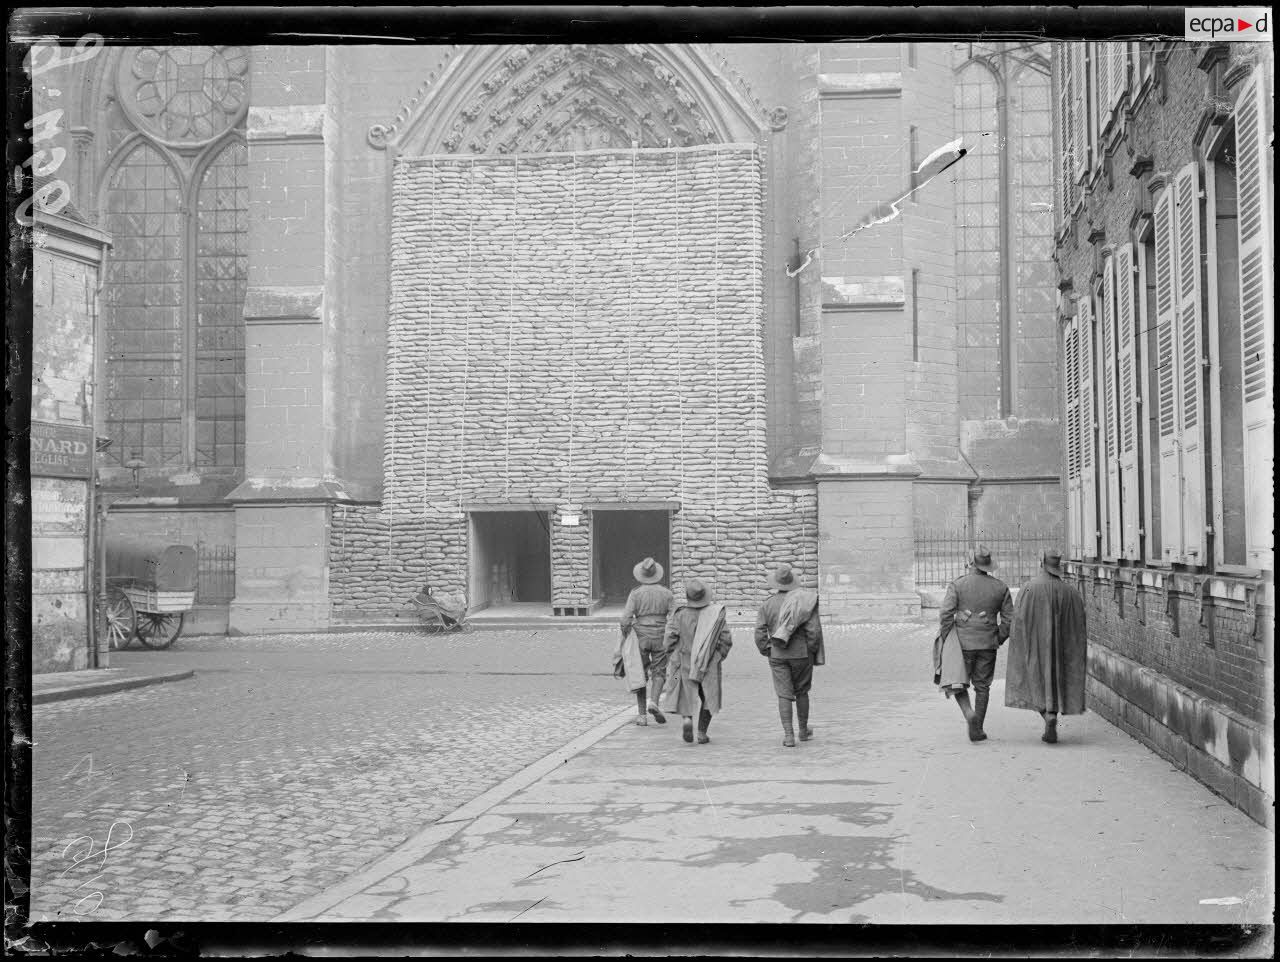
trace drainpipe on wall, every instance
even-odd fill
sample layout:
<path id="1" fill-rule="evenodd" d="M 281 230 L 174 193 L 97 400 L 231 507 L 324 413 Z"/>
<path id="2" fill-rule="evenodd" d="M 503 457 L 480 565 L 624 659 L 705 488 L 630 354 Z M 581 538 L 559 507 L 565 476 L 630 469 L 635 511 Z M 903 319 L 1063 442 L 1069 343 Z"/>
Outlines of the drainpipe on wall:
<path id="1" fill-rule="evenodd" d="M 1005 419 L 1013 413 L 1013 350 L 1012 337 L 1013 293 L 1016 283 L 1016 266 L 1013 230 L 1011 176 L 1012 170 L 1009 114 L 1010 96 L 1009 72 L 1005 45 L 1002 41 L 999 45 L 1000 70 L 998 79 L 999 89 L 997 100 L 998 133 L 1000 146 L 999 161 L 999 208 L 1002 281 L 1000 295 L 1000 418 Z"/>

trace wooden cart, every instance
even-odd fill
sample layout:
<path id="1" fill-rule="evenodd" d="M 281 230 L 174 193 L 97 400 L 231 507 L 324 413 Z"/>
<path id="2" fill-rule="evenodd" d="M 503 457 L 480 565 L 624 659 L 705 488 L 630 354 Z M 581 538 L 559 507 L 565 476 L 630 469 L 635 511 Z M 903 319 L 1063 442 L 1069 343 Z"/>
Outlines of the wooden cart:
<path id="1" fill-rule="evenodd" d="M 107 594 L 104 609 L 104 629 L 111 649 L 124 649 L 136 638 L 146 648 L 163 649 L 170 647 L 180 636 L 187 611 L 195 606 L 198 552 L 188 545 L 171 545 L 161 548 L 121 544 L 107 547 Z"/>

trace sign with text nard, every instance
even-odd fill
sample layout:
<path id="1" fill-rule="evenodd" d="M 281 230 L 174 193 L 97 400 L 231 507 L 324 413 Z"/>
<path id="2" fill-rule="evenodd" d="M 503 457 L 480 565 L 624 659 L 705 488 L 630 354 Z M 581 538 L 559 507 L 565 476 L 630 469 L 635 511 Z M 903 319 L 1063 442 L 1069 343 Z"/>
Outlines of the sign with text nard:
<path id="1" fill-rule="evenodd" d="M 86 426 L 50 423 L 32 420 L 31 425 L 31 460 L 30 471 L 33 476 L 83 478 L 92 477 L 94 442 L 92 429 Z"/>

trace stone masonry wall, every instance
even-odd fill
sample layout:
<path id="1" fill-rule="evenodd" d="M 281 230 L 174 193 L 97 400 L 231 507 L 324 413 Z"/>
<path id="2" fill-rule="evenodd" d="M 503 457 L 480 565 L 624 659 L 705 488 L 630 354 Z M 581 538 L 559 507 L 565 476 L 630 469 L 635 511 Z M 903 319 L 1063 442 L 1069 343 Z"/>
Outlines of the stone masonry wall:
<path id="1" fill-rule="evenodd" d="M 759 157 L 752 145 L 487 158 L 401 158 L 395 172 L 383 505 L 335 510 L 331 591 L 335 609 L 385 607 L 402 601 L 425 577 L 442 590 L 463 592 L 468 560 L 465 512 L 468 504 L 558 505 L 652 501 L 680 503 L 673 526 L 672 579 L 703 576 L 727 603 L 758 598 L 767 562 L 781 558 L 799 565 L 815 585 L 816 500 L 811 491 L 772 491 L 767 480 L 764 428 Z M 554 605 L 582 603 L 562 573 L 553 572 Z"/>

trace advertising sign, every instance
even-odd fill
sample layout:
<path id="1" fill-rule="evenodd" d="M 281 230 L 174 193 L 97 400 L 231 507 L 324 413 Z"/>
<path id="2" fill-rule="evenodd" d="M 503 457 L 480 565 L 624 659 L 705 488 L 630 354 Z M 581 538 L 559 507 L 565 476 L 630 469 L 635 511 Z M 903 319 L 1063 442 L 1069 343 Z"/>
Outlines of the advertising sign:
<path id="1" fill-rule="evenodd" d="M 86 426 L 67 424 L 58 424 L 32 420 L 31 425 L 31 472 L 32 476 L 83 478 L 92 477 L 94 442 L 92 429 Z"/>

